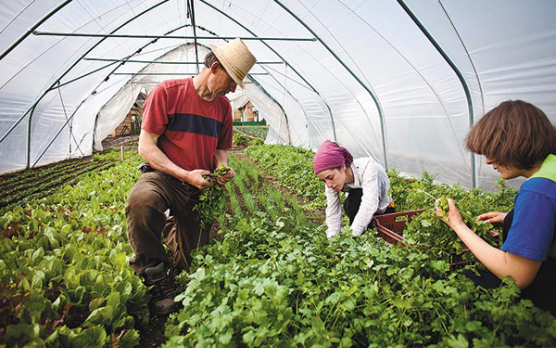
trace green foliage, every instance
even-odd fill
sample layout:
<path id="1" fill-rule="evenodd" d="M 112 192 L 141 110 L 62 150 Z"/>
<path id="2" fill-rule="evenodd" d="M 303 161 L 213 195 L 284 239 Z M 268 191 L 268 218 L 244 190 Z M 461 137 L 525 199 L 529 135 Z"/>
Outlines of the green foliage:
<path id="1" fill-rule="evenodd" d="M 196 256 L 187 289 L 177 297 L 184 307 L 169 320 L 166 334 L 169 340 L 163 347 L 187 347 L 194 346 L 227 347 L 237 346 L 260 347 L 330 346 L 443 346 L 455 340 L 500 346 L 508 345 L 547 346 L 556 342 L 555 334 L 540 328 L 555 325 L 555 319 L 550 314 L 534 309 L 528 301 L 518 301 L 519 290 L 512 283 L 495 290 L 478 289 L 458 271 L 450 272 L 447 263 L 410 248 L 393 248 L 370 233 L 354 240 L 349 234 L 339 236 L 331 245 L 324 236 L 324 231 L 293 225 L 286 216 L 281 223 L 273 223 L 263 212 L 250 219 L 242 219 L 227 232 L 223 241 L 211 245 Z M 517 328 L 524 325 L 535 330 L 536 337 Z"/>
<path id="2" fill-rule="evenodd" d="M 250 140 L 248 143 L 249 146 L 253 146 L 262 145 L 264 144 L 264 140 L 262 139 L 257 138 Z"/>
<path id="3" fill-rule="evenodd" d="M 112 160 L 93 158 L 89 161 L 69 162 L 65 162 L 44 168 L 37 168 L 18 173 L 3 181 L 0 185 L 0 191 L 3 193 L 0 199 L 0 211 L 8 211 L 12 205 L 38 198 L 45 197 L 49 195 L 59 186 L 63 184 L 71 184 L 79 180 L 83 176 L 92 171 L 102 171 L 114 165 Z"/>
<path id="4" fill-rule="evenodd" d="M 245 153 L 255 160 L 260 167 L 275 175 L 280 182 L 291 191 L 305 198 L 306 200 L 311 202 L 311 208 L 318 209 L 323 209 L 326 205 L 326 197 L 323 183 L 319 181 L 314 173 L 312 165 L 313 152 L 303 149 L 291 146 L 279 145 L 262 145 L 260 146 L 251 146 L 245 150 Z"/>
<path id="5" fill-rule="evenodd" d="M 258 138 L 262 140 L 266 139 L 269 128 L 268 126 L 234 126 L 234 130 L 245 135 L 248 135 L 252 137 Z"/>
<path id="6" fill-rule="evenodd" d="M 414 220 L 416 233 L 430 228 L 428 237 L 423 238 L 423 247 L 401 248 L 393 247 L 369 232 L 355 240 L 347 230 L 330 242 L 326 239 L 323 226 L 298 223 L 302 211 L 289 208 L 279 193 L 256 181 L 250 171 L 252 180 L 235 180 L 232 199 L 243 200 L 242 196 L 249 193 L 258 198 L 265 211 L 247 212 L 227 225 L 221 241 L 206 247 L 196 254 L 187 287 L 178 297 L 184 308 L 170 318 L 166 334 L 169 340 L 163 347 L 298 347 L 308 346 L 319 347 L 497 346 L 550 346 L 556 343 L 555 320 L 550 314 L 534 308 L 529 301 L 519 300 L 519 289 L 511 282 L 496 290 L 479 289 L 458 270 L 451 270 L 447 256 L 455 247 L 447 244 L 435 250 L 431 242 L 441 234 L 455 236 L 433 213 L 435 197 L 454 196 L 463 210 L 472 216 L 479 209 L 502 206 L 501 194 L 466 191 L 457 186 L 435 185 L 432 174 L 405 184 L 403 193 L 392 193 L 418 208 L 427 208 L 426 212 Z M 293 180 L 280 172 L 295 166 L 294 173 L 311 165 L 310 156 L 304 161 L 293 161 L 300 149 L 264 145 L 264 149 L 251 148 L 246 151 L 254 158 L 262 158 L 261 166 L 276 174 L 277 178 L 294 187 Z M 234 162 L 234 168 L 247 172 L 248 168 Z M 506 191 L 507 202 L 511 202 L 510 194 Z M 476 270 L 478 264 L 466 266 Z"/>
<path id="7" fill-rule="evenodd" d="M 497 192 L 467 191 L 456 185 L 435 185 L 433 175 L 425 174 L 422 179 L 408 179 L 389 172 L 397 210 L 427 209 L 407 226 L 403 236 L 414 243 L 413 247 L 395 247 L 378 238 L 373 229 L 354 240 L 347 227 L 330 242 L 325 236 L 325 227 L 306 219 L 305 212 L 289 194 L 272 188 L 253 165 L 230 155 L 230 164 L 236 171 L 236 178 L 222 188 L 229 197 L 229 204 L 218 217 L 222 227 L 220 238 L 193 253 L 194 261 L 189 274 L 183 273 L 177 277 L 183 289 L 177 299 L 184 307 L 168 319 L 165 347 L 503 347 L 552 347 L 556 345 L 556 318 L 519 298 L 520 290 L 510 281 L 494 291 L 478 288 L 462 274 L 463 269 L 450 269 L 450 253 L 457 250 L 455 234 L 435 217 L 433 209 L 436 198 L 449 197 L 454 199 L 459 209 L 471 218 L 489 210 L 508 211 L 516 192 L 501 183 Z M 125 203 L 127 195 L 137 178 L 138 156 L 132 155 L 126 162 L 89 174 L 43 198 L 26 200 L 25 204 L 0 214 L 0 329 L 0 347 L 134 347 L 139 345 L 138 325 L 148 319 L 146 288 L 128 265 L 131 249 L 126 237 Z M 257 146 L 247 149 L 248 153 L 287 187 L 321 207 L 325 207 L 324 188 L 312 171 L 312 152 L 285 146 Z M 465 267 L 474 271 L 481 266 L 476 263 Z M 252 208 L 247 210 L 246 195 L 252 200 Z M 110 153 L 106 158 L 117 158 L 119 153 Z"/>
<path id="8" fill-rule="evenodd" d="M 502 211 L 508 212 L 513 206 L 516 191 L 508 187 L 504 181 L 498 181 L 498 192 L 487 192 L 480 189 L 464 190 L 458 185 L 434 184 L 435 176 L 425 172 L 421 178 L 417 179 L 402 177 L 394 170 L 388 172 L 391 185 L 390 191 L 396 205 L 396 211 L 423 209 L 426 211 L 414 217 L 403 232 L 403 237 L 407 239 L 407 243 L 414 245 L 417 249 L 424 250 L 437 258 L 452 262 L 456 261 L 475 260 L 474 256 L 466 250 L 465 246 L 454 232 L 445 224 L 438 219 L 434 211 L 435 202 L 439 197 L 438 205 L 441 209 L 443 216 L 447 217 L 446 213 L 448 209 L 447 197 L 452 198 L 467 225 L 491 245 L 499 247 L 501 242 L 501 238 L 493 236 L 491 232 L 496 232 L 490 224 L 476 221 L 476 217 L 482 213 L 492 211 Z"/>
<path id="9" fill-rule="evenodd" d="M 132 255 L 125 233 L 124 199 L 136 179 L 136 172 L 128 170 L 138 164 L 138 156 L 133 155 L 130 161 L 122 163 L 83 175 L 72 186 L 66 185 L 45 198 L 27 200 L 24 206 L 13 208 L 0 216 L 0 291 L 2 306 L 0 313 L 3 331 L 0 335 L 0 343 L 10 347 L 38 346 L 49 347 L 133 347 L 138 345 L 139 337 L 135 324 L 146 321 L 148 316 L 146 287 L 130 268 L 126 259 Z"/>
<path id="10" fill-rule="evenodd" d="M 221 185 L 216 182 L 217 178 L 226 175 L 232 169 L 227 166 L 220 166 L 210 176 L 215 183 L 212 187 L 203 190 L 199 198 L 199 202 L 194 206 L 193 210 L 199 212 L 200 219 L 202 228 L 214 222 L 223 211 L 228 197 L 226 190 Z"/>
<path id="11" fill-rule="evenodd" d="M 244 146 L 248 145 L 250 139 L 244 135 L 239 133 L 234 133 L 233 138 L 233 142 L 234 146 Z"/>

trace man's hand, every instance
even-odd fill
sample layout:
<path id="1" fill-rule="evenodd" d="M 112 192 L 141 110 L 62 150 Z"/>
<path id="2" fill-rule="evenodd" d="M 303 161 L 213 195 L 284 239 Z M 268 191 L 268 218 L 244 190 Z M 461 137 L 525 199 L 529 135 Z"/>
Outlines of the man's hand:
<path id="1" fill-rule="evenodd" d="M 187 177 L 183 178 L 182 180 L 197 188 L 201 190 L 214 186 L 214 180 L 213 182 L 211 174 L 208 170 L 197 169 L 186 173 L 188 173 Z"/>
<path id="2" fill-rule="evenodd" d="M 223 186 L 228 182 L 231 180 L 232 180 L 235 175 L 235 174 L 234 170 L 230 168 L 229 172 L 227 174 L 220 176 L 216 177 L 216 181 L 219 185 Z"/>

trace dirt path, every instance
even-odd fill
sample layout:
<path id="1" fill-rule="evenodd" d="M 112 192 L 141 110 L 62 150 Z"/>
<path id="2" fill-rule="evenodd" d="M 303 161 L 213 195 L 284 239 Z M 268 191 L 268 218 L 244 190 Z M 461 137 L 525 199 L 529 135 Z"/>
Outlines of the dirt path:
<path id="1" fill-rule="evenodd" d="M 137 133 L 132 135 L 123 136 L 117 137 L 108 137 L 102 141 L 103 148 L 121 148 L 121 146 L 124 146 L 125 150 L 133 149 L 137 147 L 139 136 Z"/>

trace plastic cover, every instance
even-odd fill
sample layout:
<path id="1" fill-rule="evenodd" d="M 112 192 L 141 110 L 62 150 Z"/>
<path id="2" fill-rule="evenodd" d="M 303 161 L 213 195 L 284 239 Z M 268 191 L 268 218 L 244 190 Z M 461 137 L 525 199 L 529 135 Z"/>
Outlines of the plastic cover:
<path id="1" fill-rule="evenodd" d="M 355 156 L 371 156 L 389 169 L 395 168 L 404 174 L 418 176 L 424 171 L 437 174 L 440 181 L 472 187 L 474 178 L 478 186 L 491 189 L 499 176 L 478 157 L 474 172 L 471 154 L 464 149 L 463 141 L 471 123 L 504 100 L 521 99 L 538 105 L 554 123 L 556 119 L 556 2 L 511 0 L 469 1 L 407 0 L 403 1 L 437 45 L 436 47 L 399 3 L 392 0 L 363 1 L 321 0 L 304 1 L 226 0 L 195 2 L 197 53 L 192 39 L 143 37 L 133 38 L 37 35 L 27 32 L 107 34 L 193 36 L 192 22 L 183 1 L 115 0 L 83 1 L 8 1 L 0 12 L 0 173 L 86 155 L 101 149 L 101 142 L 123 119 L 141 91 L 149 91 L 160 81 L 196 73 L 196 64 L 165 64 L 111 61 L 115 59 L 149 61 L 188 62 L 202 61 L 209 45 L 222 45 L 226 40 L 205 37 L 236 37 L 287 38 L 291 40 L 244 40 L 259 62 L 247 78 L 246 89 L 229 96 L 236 105 L 249 98 L 270 126 L 266 143 L 281 143 L 315 149 L 326 139 L 335 140 L 350 149 Z M 296 41 L 295 38 L 318 38 L 314 41 Z"/>

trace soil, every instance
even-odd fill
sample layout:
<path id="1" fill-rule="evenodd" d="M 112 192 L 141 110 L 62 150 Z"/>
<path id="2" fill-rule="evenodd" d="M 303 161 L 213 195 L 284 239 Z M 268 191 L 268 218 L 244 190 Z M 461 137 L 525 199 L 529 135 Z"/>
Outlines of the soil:
<path id="1" fill-rule="evenodd" d="M 139 137 L 139 134 L 132 134 L 132 135 L 113 137 L 108 137 L 103 140 L 102 143 L 103 148 L 121 148 L 123 145 L 125 150 L 136 149 Z"/>
<path id="2" fill-rule="evenodd" d="M 159 317 L 152 314 L 149 318 L 148 325 L 145 327 L 138 327 L 140 338 L 139 347 L 149 348 L 152 347 L 159 347 L 163 345 L 167 340 L 164 334 L 165 328 L 165 324 L 168 317 Z"/>

